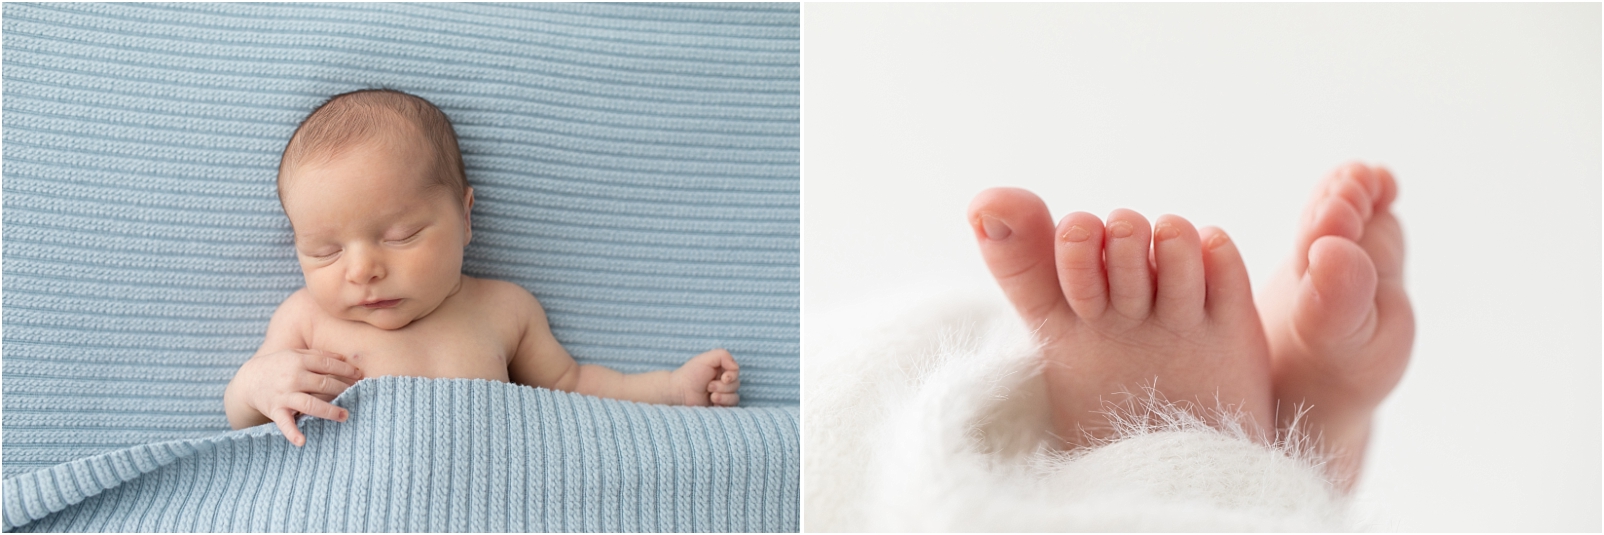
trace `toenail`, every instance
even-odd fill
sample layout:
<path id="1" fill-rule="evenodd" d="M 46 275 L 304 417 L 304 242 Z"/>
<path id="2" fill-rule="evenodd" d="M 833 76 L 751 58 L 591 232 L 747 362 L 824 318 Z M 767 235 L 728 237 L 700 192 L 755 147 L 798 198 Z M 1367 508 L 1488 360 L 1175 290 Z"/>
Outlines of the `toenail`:
<path id="1" fill-rule="evenodd" d="M 1131 236 L 1133 233 L 1133 229 L 1130 223 L 1123 221 L 1118 221 L 1109 224 L 1107 228 L 1108 233 L 1111 237 L 1118 238 L 1123 238 Z"/>
<path id="2" fill-rule="evenodd" d="M 1212 250 L 1221 246 L 1229 242 L 1228 236 L 1223 232 L 1218 232 L 1213 235 L 1205 246 L 1206 250 Z"/>
<path id="3" fill-rule="evenodd" d="M 1008 238 L 1011 234 L 1011 229 L 999 219 L 987 216 L 982 216 L 981 221 L 983 229 L 988 238 L 995 241 L 999 241 Z"/>
<path id="4" fill-rule="evenodd" d="M 1155 240 L 1166 240 L 1178 237 L 1180 234 L 1179 230 L 1173 225 L 1167 222 L 1159 223 L 1154 233 Z"/>
<path id="5" fill-rule="evenodd" d="M 1081 242 L 1087 240 L 1090 236 L 1090 232 L 1086 229 L 1075 224 L 1063 233 L 1062 238 L 1067 241 L 1074 242 Z"/>

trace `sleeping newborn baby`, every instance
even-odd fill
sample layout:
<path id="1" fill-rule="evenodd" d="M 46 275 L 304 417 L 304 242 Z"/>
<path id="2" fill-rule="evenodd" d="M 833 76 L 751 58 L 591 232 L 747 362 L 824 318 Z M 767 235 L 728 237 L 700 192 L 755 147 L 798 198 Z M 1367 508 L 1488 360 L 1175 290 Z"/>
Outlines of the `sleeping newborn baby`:
<path id="1" fill-rule="evenodd" d="M 293 228 L 295 247 L 306 285 L 288 297 L 273 314 L 261 349 L 239 369 L 225 391 L 224 401 L 229 423 L 237 429 L 274 421 L 287 439 L 298 447 L 306 442 L 294 423 L 298 413 L 344 422 L 349 414 L 329 402 L 361 378 L 392 375 L 438 378 L 480 378 L 648 403 L 696 405 L 735 405 L 738 401 L 739 367 L 727 350 L 715 349 L 695 356 L 676 370 L 626 375 L 601 366 L 579 365 L 553 336 L 541 305 L 528 291 L 514 283 L 470 277 L 461 273 L 464 250 L 471 238 L 472 188 L 468 186 L 454 131 L 444 113 L 422 98 L 391 90 L 363 90 L 335 96 L 307 116 L 286 145 L 279 168 L 277 192 Z"/>

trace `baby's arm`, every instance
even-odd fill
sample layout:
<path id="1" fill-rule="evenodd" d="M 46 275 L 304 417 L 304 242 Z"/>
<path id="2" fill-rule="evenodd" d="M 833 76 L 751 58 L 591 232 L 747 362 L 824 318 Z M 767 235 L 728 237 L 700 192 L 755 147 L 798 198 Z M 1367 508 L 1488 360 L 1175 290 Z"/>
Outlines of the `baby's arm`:
<path id="1" fill-rule="evenodd" d="M 301 290 L 289 297 L 275 312 L 270 322 L 264 342 L 255 355 L 240 368 L 225 390 L 225 410 L 232 429 L 239 429 L 274 421 L 289 441 L 297 446 L 305 445 L 305 438 L 295 426 L 295 415 L 305 414 L 343 422 L 348 417 L 348 412 L 328 402 L 362 377 L 361 371 L 347 362 L 342 355 L 307 348 L 304 334 L 306 306 L 313 306 Z"/>
<path id="2" fill-rule="evenodd" d="M 729 351 L 716 349 L 697 355 L 676 370 L 626 374 L 599 365 L 579 365 L 552 335 L 546 315 L 536 300 L 524 290 L 527 300 L 520 307 L 527 315 L 527 323 L 518 349 L 509 366 L 510 377 L 516 383 L 550 388 L 609 398 L 660 404 L 703 406 L 712 405 L 734 406 L 739 400 L 739 368 Z"/>

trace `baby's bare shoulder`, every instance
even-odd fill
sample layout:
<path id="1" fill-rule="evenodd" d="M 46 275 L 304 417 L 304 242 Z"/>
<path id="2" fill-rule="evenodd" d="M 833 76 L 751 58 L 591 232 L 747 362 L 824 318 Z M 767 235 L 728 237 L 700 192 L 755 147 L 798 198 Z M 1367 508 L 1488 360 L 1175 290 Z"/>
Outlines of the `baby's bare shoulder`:
<path id="1" fill-rule="evenodd" d="M 283 349 L 305 349 L 314 323 L 322 312 L 306 289 L 302 288 L 291 294 L 280 304 L 271 317 L 261 351 Z"/>
<path id="2" fill-rule="evenodd" d="M 472 279 L 477 288 L 474 293 L 480 306 L 491 307 L 503 312 L 529 313 L 540 310 L 540 305 L 533 295 L 520 285 L 506 281 L 491 279 Z"/>
<path id="3" fill-rule="evenodd" d="M 296 321 L 311 320 L 320 309 L 307 289 L 303 287 L 290 295 L 279 305 L 274 314 L 274 320 Z"/>

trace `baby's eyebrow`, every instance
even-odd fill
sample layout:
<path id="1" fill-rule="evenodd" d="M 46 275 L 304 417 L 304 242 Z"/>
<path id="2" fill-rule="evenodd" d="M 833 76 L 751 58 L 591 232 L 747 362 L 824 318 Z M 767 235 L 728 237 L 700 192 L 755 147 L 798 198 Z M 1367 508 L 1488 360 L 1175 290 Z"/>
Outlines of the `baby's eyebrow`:
<path id="1" fill-rule="evenodd" d="M 293 233 L 293 242 L 298 245 L 306 241 L 309 241 L 317 238 L 323 235 L 325 233 Z"/>

